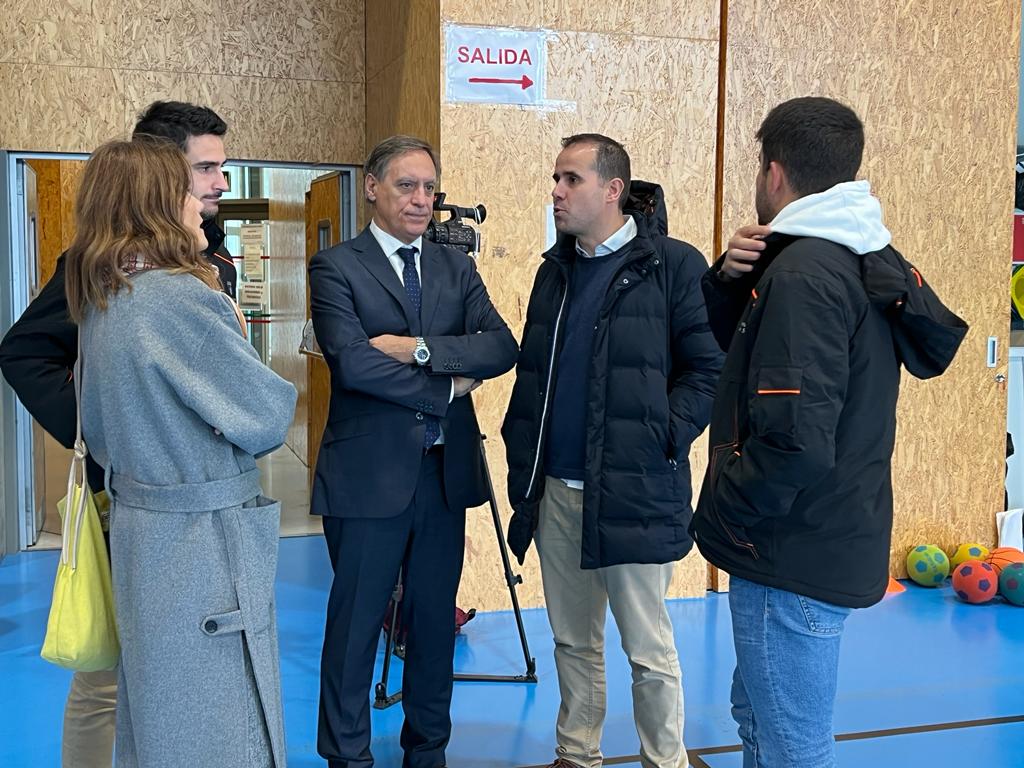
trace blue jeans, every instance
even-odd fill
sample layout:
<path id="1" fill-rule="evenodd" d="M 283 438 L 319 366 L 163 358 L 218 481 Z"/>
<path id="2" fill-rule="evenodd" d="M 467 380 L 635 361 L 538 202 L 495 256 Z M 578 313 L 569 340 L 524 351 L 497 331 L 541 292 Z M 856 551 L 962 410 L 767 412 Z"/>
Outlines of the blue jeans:
<path id="1" fill-rule="evenodd" d="M 730 578 L 729 596 L 737 661 L 731 696 L 733 713 L 744 749 L 743 768 L 832 768 L 836 767 L 832 719 L 836 689 L 841 632 L 851 610 L 790 592 L 758 584 L 734 576 Z"/>

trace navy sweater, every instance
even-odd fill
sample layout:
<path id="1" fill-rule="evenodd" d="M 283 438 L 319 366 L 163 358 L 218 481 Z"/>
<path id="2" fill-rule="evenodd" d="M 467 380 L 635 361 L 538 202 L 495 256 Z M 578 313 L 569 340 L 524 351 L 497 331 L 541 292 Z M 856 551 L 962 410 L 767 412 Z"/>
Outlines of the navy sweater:
<path id="1" fill-rule="evenodd" d="M 565 317 L 564 340 L 556 362 L 556 383 L 551 405 L 550 423 L 545 456 L 545 474 L 551 477 L 580 481 L 584 480 L 587 406 L 587 391 L 594 328 L 609 285 L 622 261 L 633 245 L 631 241 L 617 251 L 600 257 L 577 257 L 573 265 Z"/>

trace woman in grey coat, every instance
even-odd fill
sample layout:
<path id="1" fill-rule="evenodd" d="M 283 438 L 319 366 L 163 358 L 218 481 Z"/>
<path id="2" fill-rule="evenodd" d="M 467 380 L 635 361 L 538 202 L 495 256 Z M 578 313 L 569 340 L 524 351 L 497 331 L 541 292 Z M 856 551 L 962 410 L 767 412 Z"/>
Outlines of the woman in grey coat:
<path id="1" fill-rule="evenodd" d="M 294 412 L 296 389 L 264 366 L 244 336 L 244 322 L 232 301 L 220 291 L 216 271 L 199 255 L 205 244 L 197 200 L 189 195 L 189 169 L 182 153 L 170 142 L 111 142 L 95 152 L 84 170 L 76 205 L 77 235 L 67 255 L 67 291 L 70 314 L 80 325 L 83 430 L 87 447 L 106 470 L 111 499 L 111 552 L 117 624 L 122 648 L 117 718 L 116 765 L 149 768 L 284 768 L 285 752 L 273 591 L 279 534 L 280 505 L 262 496 L 255 459 L 282 444 Z"/>

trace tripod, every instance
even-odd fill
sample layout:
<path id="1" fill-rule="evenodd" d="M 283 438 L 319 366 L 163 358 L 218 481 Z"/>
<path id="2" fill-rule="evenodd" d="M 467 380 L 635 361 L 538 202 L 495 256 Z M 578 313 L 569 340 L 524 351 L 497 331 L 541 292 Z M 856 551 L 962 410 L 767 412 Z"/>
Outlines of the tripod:
<path id="1" fill-rule="evenodd" d="M 513 572 L 503 532 L 483 441 L 487 438 L 482 434 L 480 448 L 488 491 L 488 501 L 503 566 L 505 580 L 508 587 L 525 663 L 525 673 L 517 675 L 453 674 L 453 680 L 458 681 L 509 683 L 538 683 L 535 659 L 531 657 L 515 586 L 523 582 L 521 576 Z M 385 652 L 381 678 L 375 687 L 374 709 L 385 709 L 400 701 L 402 696 L 401 689 L 389 695 L 388 687 L 391 659 L 395 649 L 397 620 L 403 593 L 402 581 L 404 569 L 400 569 L 395 588 L 392 594 L 392 606 L 390 620 L 385 631 Z"/>

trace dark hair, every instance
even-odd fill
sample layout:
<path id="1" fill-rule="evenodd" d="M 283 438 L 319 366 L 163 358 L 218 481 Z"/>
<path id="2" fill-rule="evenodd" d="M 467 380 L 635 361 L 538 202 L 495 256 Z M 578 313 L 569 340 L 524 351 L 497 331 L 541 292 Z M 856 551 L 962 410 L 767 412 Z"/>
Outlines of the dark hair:
<path id="1" fill-rule="evenodd" d="M 188 138 L 210 134 L 223 137 L 227 130 L 227 124 L 212 109 L 183 102 L 172 102 L 156 101 L 149 105 L 144 112 L 140 114 L 132 136 L 137 136 L 141 134 L 155 136 L 174 141 L 182 151 L 186 150 Z"/>
<path id="2" fill-rule="evenodd" d="M 143 259 L 156 268 L 194 275 L 212 288 L 220 290 L 217 272 L 201 253 L 195 236 L 182 222 L 184 204 L 189 195 L 191 176 L 184 154 L 169 141 L 145 135 L 126 141 L 110 141 L 93 152 L 84 169 L 75 202 L 76 233 L 66 255 L 65 287 L 70 317 L 80 323 L 89 305 L 105 310 L 110 296 L 131 285 L 122 271 L 128 259 Z"/>
<path id="3" fill-rule="evenodd" d="M 371 151 L 364 165 L 364 174 L 373 176 L 379 180 L 383 178 L 391 161 L 396 158 L 409 152 L 418 151 L 426 152 L 430 157 L 433 163 L 438 179 L 441 173 L 440 161 L 433 147 L 426 141 L 413 136 L 403 135 L 394 135 L 380 142 Z"/>
<path id="4" fill-rule="evenodd" d="M 852 109 L 832 99 L 821 97 L 801 97 L 784 102 L 771 109 L 755 136 L 761 143 L 762 170 L 775 160 L 783 167 L 790 185 L 798 195 L 807 195 L 822 192 L 837 184 L 854 180 L 861 163 L 864 145 L 864 131 L 862 123 Z"/>
<path id="5" fill-rule="evenodd" d="M 593 133 L 582 133 L 563 138 L 561 144 L 564 149 L 579 144 L 590 144 L 595 146 L 597 150 L 594 167 L 602 181 L 607 182 L 615 178 L 622 179 L 624 186 L 623 191 L 619 199 L 619 209 L 623 210 L 629 193 L 631 182 L 631 169 L 629 156 L 623 145 L 604 135 Z"/>

